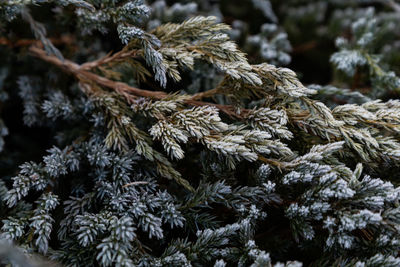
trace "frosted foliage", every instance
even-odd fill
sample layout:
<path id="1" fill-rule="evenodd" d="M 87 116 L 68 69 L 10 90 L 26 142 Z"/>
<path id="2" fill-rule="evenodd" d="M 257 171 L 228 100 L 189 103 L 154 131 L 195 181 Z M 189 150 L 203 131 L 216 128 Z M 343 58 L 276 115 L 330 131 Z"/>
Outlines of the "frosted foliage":
<path id="1" fill-rule="evenodd" d="M 9 266 L 136 266 L 141 267 L 186 266 L 294 267 L 307 266 L 400 266 L 400 217 L 398 177 L 400 165 L 400 80 L 399 1 L 324 0 L 306 1 L 293 0 L 283 1 L 257 0 L 233 1 L 193 0 L 189 1 L 141 0 L 2 0 L 0 7 L 0 263 Z"/>

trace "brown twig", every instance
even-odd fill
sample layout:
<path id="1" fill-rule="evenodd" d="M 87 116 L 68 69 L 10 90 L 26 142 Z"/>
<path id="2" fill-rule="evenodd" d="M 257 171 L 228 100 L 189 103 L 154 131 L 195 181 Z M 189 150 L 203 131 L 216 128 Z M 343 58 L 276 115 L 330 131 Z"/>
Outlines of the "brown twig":
<path id="1" fill-rule="evenodd" d="M 41 42 L 40 40 L 32 39 L 20 39 L 14 42 L 4 37 L 0 37 L 0 45 L 5 45 L 11 47 L 9 48 L 20 47 L 25 47 L 33 45 L 37 45 L 41 46 Z M 61 45 L 65 44 L 70 45 L 74 43 L 76 38 L 72 35 L 65 34 L 58 38 L 49 38 L 50 41 L 55 45 Z"/>
<path id="2" fill-rule="evenodd" d="M 291 164 L 287 162 L 283 162 L 273 159 L 269 159 L 264 157 L 260 155 L 258 156 L 258 160 L 259 160 L 263 162 L 276 167 L 281 171 L 286 168 L 296 166 L 293 164 Z"/>
<path id="3" fill-rule="evenodd" d="M 105 56 L 104 57 L 94 61 L 85 63 L 81 65 L 81 69 L 85 70 L 89 70 L 99 66 L 102 65 L 107 64 L 111 62 L 116 62 L 124 60 L 126 58 L 130 58 L 134 57 L 138 54 L 138 50 L 135 50 L 129 51 L 122 50 L 118 52 L 112 55 L 111 56 L 111 52 L 109 53 Z"/>
<path id="4" fill-rule="evenodd" d="M 44 50 L 34 46 L 31 46 L 29 50 L 33 55 L 62 69 L 67 72 L 73 74 L 77 79 L 85 81 L 91 81 L 99 85 L 115 90 L 115 91 L 124 95 L 127 94 L 132 94 L 137 96 L 153 98 L 157 99 L 161 99 L 167 96 L 167 93 L 160 91 L 150 91 L 132 87 L 125 83 L 121 82 L 113 81 L 88 71 L 84 69 L 79 65 L 69 60 L 65 59 L 63 61 L 52 55 L 47 55 Z"/>
<path id="5" fill-rule="evenodd" d="M 63 70 L 74 75 L 79 81 L 89 81 L 102 86 L 112 89 L 126 98 L 130 102 L 132 102 L 132 96 L 146 97 L 156 99 L 162 99 L 168 97 L 168 94 L 162 91 L 153 91 L 145 90 L 133 87 L 125 83 L 114 81 L 98 75 L 86 70 L 104 62 L 104 58 L 99 60 L 91 62 L 86 65 L 79 65 L 71 61 L 66 59 L 63 61 L 52 55 L 47 55 L 43 49 L 33 46 L 29 50 L 33 55 L 62 69 Z M 186 104 L 194 106 L 202 106 L 206 105 L 213 106 L 232 117 L 243 118 L 241 117 L 249 111 L 245 109 L 241 109 L 241 115 L 236 113 L 233 106 L 229 105 L 224 105 L 195 100 L 203 97 L 197 94 L 185 101 Z M 216 89 L 213 89 L 209 95 L 213 94 Z"/>
<path id="6" fill-rule="evenodd" d="M 192 100 L 199 100 L 203 98 L 214 96 L 215 94 L 219 93 L 220 89 L 218 86 L 216 88 L 199 93 L 193 95 Z"/>

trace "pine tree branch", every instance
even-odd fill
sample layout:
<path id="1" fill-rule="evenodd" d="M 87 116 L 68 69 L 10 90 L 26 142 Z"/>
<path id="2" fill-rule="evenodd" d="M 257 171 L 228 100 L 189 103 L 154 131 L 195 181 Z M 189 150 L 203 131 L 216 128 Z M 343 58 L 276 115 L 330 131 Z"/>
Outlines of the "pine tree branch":
<path id="1" fill-rule="evenodd" d="M 126 98 L 127 102 L 132 103 L 136 97 L 145 97 L 160 100 L 169 97 L 167 93 L 160 91 L 151 91 L 137 88 L 130 86 L 126 83 L 113 81 L 88 71 L 81 68 L 81 66 L 69 60 L 65 59 L 62 61 L 54 55 L 47 55 L 44 50 L 34 46 L 33 46 L 28 50 L 35 56 L 47 62 L 51 63 L 72 74 L 79 80 L 86 84 L 94 83 L 96 84 L 113 90 Z M 234 118 L 243 119 L 249 111 L 248 109 L 240 109 L 240 113 L 236 112 L 235 106 L 229 105 L 225 105 L 195 100 L 207 94 L 199 95 L 197 94 L 186 100 L 185 101 L 186 104 L 194 106 L 214 106 L 229 116 Z M 310 115 L 310 111 L 304 111 L 300 114 L 292 114 L 289 118 L 292 123 L 302 124 L 302 120 Z M 268 162 L 263 158 L 261 156 L 260 160 L 278 167 L 279 168 L 286 168 L 280 161 L 272 162 Z M 96 94 L 90 86 L 85 86 L 89 94 Z M 210 95 L 216 93 L 218 86 L 216 89 L 212 89 Z M 306 98 L 304 101 L 308 101 Z"/>
<path id="2" fill-rule="evenodd" d="M 71 61 L 66 59 L 62 61 L 56 57 L 51 55 L 47 55 L 44 50 L 34 46 L 31 46 L 29 50 L 33 55 L 62 69 L 67 72 L 72 74 L 79 80 L 87 80 L 93 82 L 97 84 L 114 90 L 119 93 L 123 95 L 130 94 L 137 96 L 153 98 L 157 99 L 161 99 L 167 96 L 166 92 L 158 91 L 152 91 L 144 90 L 127 85 L 126 83 L 113 81 L 106 78 L 93 73 L 81 68 L 81 66 Z M 91 65 L 87 65 L 87 67 L 97 65 L 93 64 Z"/>
<path id="3" fill-rule="evenodd" d="M 88 71 L 85 69 L 91 69 L 106 61 L 102 59 L 88 63 L 88 64 L 79 65 L 69 60 L 65 59 L 62 61 L 54 55 L 47 55 L 44 50 L 34 46 L 31 46 L 29 50 L 33 55 L 62 69 L 63 70 L 74 75 L 80 81 L 92 82 L 99 85 L 112 89 L 126 98 L 128 102 L 132 102 L 136 96 L 142 97 L 146 97 L 160 100 L 169 96 L 167 93 L 160 91 L 149 91 L 129 86 L 126 83 L 113 81 Z M 198 101 L 197 99 L 210 96 L 214 94 L 218 91 L 218 87 L 204 93 L 192 95 L 194 96 L 184 101 L 186 104 L 194 106 L 213 106 L 215 107 L 229 116 L 243 119 L 250 110 L 246 109 L 241 109 L 240 115 L 236 111 L 234 106 L 230 105 L 224 105 L 208 102 Z M 263 162 L 270 164 L 276 167 L 280 170 L 290 166 L 289 165 L 280 161 L 272 159 L 268 159 L 260 155 L 258 159 Z M 95 94 L 90 86 L 85 86 L 85 89 L 93 91 L 89 94 Z"/>
<path id="4" fill-rule="evenodd" d="M 65 59 L 63 61 L 52 55 L 47 55 L 43 49 L 33 46 L 28 49 L 34 56 L 39 58 L 60 68 L 66 72 L 73 74 L 78 80 L 85 81 L 89 81 L 102 86 L 112 89 L 126 98 L 128 102 L 132 102 L 135 96 L 152 98 L 159 100 L 168 97 L 167 93 L 160 91 L 152 91 L 136 88 L 122 82 L 113 81 L 88 71 L 87 69 L 90 69 L 100 65 L 103 62 L 111 60 L 105 58 L 81 65 L 79 65 L 69 60 Z M 206 102 L 195 100 L 203 97 L 212 95 L 210 93 L 201 95 L 197 94 L 185 101 L 187 104 L 195 106 L 203 106 L 207 105 L 214 106 L 231 117 L 236 117 L 241 118 L 247 111 L 246 109 L 242 109 L 242 115 L 236 113 L 234 107 L 230 105 L 222 105 L 209 102 Z M 127 55 L 124 52 L 120 54 L 114 58 Z M 217 88 L 206 92 L 216 93 Z"/>
<path id="5" fill-rule="evenodd" d="M 72 74 L 79 80 L 87 83 L 92 82 L 98 85 L 106 87 L 111 89 L 125 97 L 128 102 L 132 103 L 137 96 L 142 97 L 146 97 L 159 100 L 168 97 L 167 93 L 160 91 L 151 91 L 137 88 L 130 86 L 126 83 L 113 81 L 88 71 L 81 68 L 81 66 L 69 60 L 65 59 L 62 61 L 53 55 L 47 55 L 45 51 L 37 47 L 32 46 L 29 50 L 33 55 L 62 69 L 67 72 Z M 224 105 L 208 102 L 206 102 L 195 100 L 206 95 L 207 94 L 200 95 L 198 94 L 184 101 L 186 104 L 194 106 L 214 106 L 229 116 L 234 118 L 243 119 L 250 110 L 246 109 L 241 109 L 239 114 L 233 105 Z M 261 156 L 259 160 L 273 165 L 281 169 L 288 167 L 283 163 L 277 160 L 267 159 Z M 304 111 L 301 115 L 299 113 L 294 116 L 290 116 L 291 123 L 301 123 L 302 119 L 310 115 L 309 111 Z M 84 86 L 88 91 L 92 90 L 89 94 L 95 94 L 90 86 Z M 212 94 L 216 92 L 218 87 L 215 89 L 210 90 Z M 95 66 L 95 64 L 86 66 Z M 297 118 L 296 115 L 300 115 Z"/>

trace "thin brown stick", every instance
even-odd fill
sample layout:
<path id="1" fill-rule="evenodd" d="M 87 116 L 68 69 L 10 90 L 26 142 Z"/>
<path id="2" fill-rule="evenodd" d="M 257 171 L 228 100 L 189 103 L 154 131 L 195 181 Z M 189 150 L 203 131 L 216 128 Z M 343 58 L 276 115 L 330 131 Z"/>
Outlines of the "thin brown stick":
<path id="1" fill-rule="evenodd" d="M 33 55 L 62 69 L 67 72 L 73 74 L 78 79 L 82 81 L 90 81 L 102 86 L 112 89 L 125 97 L 130 103 L 132 100 L 132 95 L 142 97 L 146 97 L 156 99 L 162 99 L 168 96 L 168 94 L 162 91 L 152 91 L 136 88 L 122 82 L 113 81 L 86 70 L 82 66 L 89 68 L 96 66 L 97 62 L 101 62 L 101 60 L 92 62 L 87 65 L 79 65 L 71 61 L 66 59 L 63 61 L 52 55 L 47 55 L 44 50 L 34 46 L 31 46 L 29 50 Z M 206 105 L 213 106 L 232 117 L 242 118 L 244 114 L 249 111 L 245 109 L 241 109 L 241 114 L 236 113 L 233 106 L 229 105 L 222 105 L 209 102 L 197 101 L 200 95 L 195 95 L 190 99 L 186 100 L 185 103 L 194 106 L 202 106 Z"/>
<path id="2" fill-rule="evenodd" d="M 214 95 L 219 93 L 220 89 L 218 86 L 216 88 L 203 92 L 192 95 L 194 96 L 190 99 L 197 100 L 199 100 L 203 98 L 210 97 Z"/>
<path id="3" fill-rule="evenodd" d="M 125 83 L 113 81 L 88 71 L 81 68 L 81 66 L 71 61 L 66 59 L 63 61 L 52 55 L 47 55 L 44 50 L 34 46 L 31 46 L 29 50 L 33 55 L 62 69 L 76 76 L 80 80 L 88 80 L 93 82 L 99 85 L 112 89 L 120 93 L 129 93 L 137 96 L 153 98 L 157 99 L 161 99 L 167 96 L 166 92 L 158 91 L 150 91 L 132 87 Z"/>
<path id="4" fill-rule="evenodd" d="M 15 42 L 10 40 L 4 37 L 0 37 L 0 45 L 5 45 L 11 48 L 18 47 L 25 47 L 33 45 L 41 45 L 41 41 L 34 39 L 20 39 L 15 41 Z M 58 38 L 49 38 L 50 41 L 55 45 L 65 45 L 63 44 L 69 45 L 73 44 L 75 42 L 75 38 L 73 35 L 65 34 Z"/>
<path id="5" fill-rule="evenodd" d="M 268 159 L 260 155 L 258 157 L 258 161 L 259 160 L 263 162 L 276 167 L 281 171 L 281 170 L 291 166 L 294 166 L 286 162 L 282 162 L 274 159 Z"/>
<path id="6" fill-rule="evenodd" d="M 81 65 L 81 69 L 85 70 L 89 70 L 100 66 L 106 64 L 113 62 L 116 62 L 124 60 L 126 58 L 131 58 L 136 56 L 139 50 L 135 50 L 129 51 L 122 50 L 118 52 L 112 55 L 111 56 L 111 52 L 109 53 L 105 56 L 97 60 L 90 62 L 85 63 Z"/>

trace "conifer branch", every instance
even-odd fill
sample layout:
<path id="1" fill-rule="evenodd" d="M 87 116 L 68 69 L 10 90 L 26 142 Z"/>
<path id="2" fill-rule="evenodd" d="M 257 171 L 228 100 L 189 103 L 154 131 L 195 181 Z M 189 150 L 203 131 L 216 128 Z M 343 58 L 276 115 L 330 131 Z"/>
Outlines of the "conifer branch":
<path id="1" fill-rule="evenodd" d="M 107 61 L 111 61 L 118 57 L 109 60 L 110 57 L 106 57 L 95 61 L 79 65 L 65 58 L 63 62 L 56 57 L 51 55 L 47 55 L 44 50 L 34 46 L 30 46 L 29 50 L 33 55 L 62 69 L 67 72 L 73 74 L 78 80 L 87 81 L 109 88 L 124 96 L 129 103 L 132 103 L 135 97 L 146 97 L 154 99 L 163 99 L 168 97 L 167 93 L 160 91 L 152 91 L 136 88 L 128 85 L 122 82 L 113 81 L 88 71 L 88 70 L 98 66 Z M 236 117 L 240 117 L 242 116 L 234 112 L 234 107 L 229 105 L 222 105 L 209 102 L 196 101 L 198 99 L 209 96 L 215 93 L 218 89 L 208 91 L 203 94 L 198 94 L 184 101 L 189 105 L 200 106 L 208 105 L 216 107 L 228 115 Z M 124 52 L 119 55 L 126 55 Z M 245 108 L 242 112 L 246 112 Z M 90 93 L 96 94 L 92 91 Z"/>
<path id="2" fill-rule="evenodd" d="M 28 49 L 33 55 L 62 69 L 67 72 L 73 74 L 77 79 L 94 83 L 114 90 L 119 93 L 126 96 L 130 95 L 146 97 L 160 99 L 167 96 L 166 92 L 158 91 L 152 91 L 144 90 L 127 85 L 126 83 L 113 81 L 106 78 L 85 70 L 85 68 L 91 68 L 91 66 L 95 66 L 98 63 L 91 63 L 90 65 L 86 65 L 82 70 L 81 66 L 71 61 L 66 59 L 63 61 L 51 55 L 47 55 L 45 51 L 37 47 L 33 46 Z M 126 100 L 130 101 L 133 99 L 128 99 Z"/>

